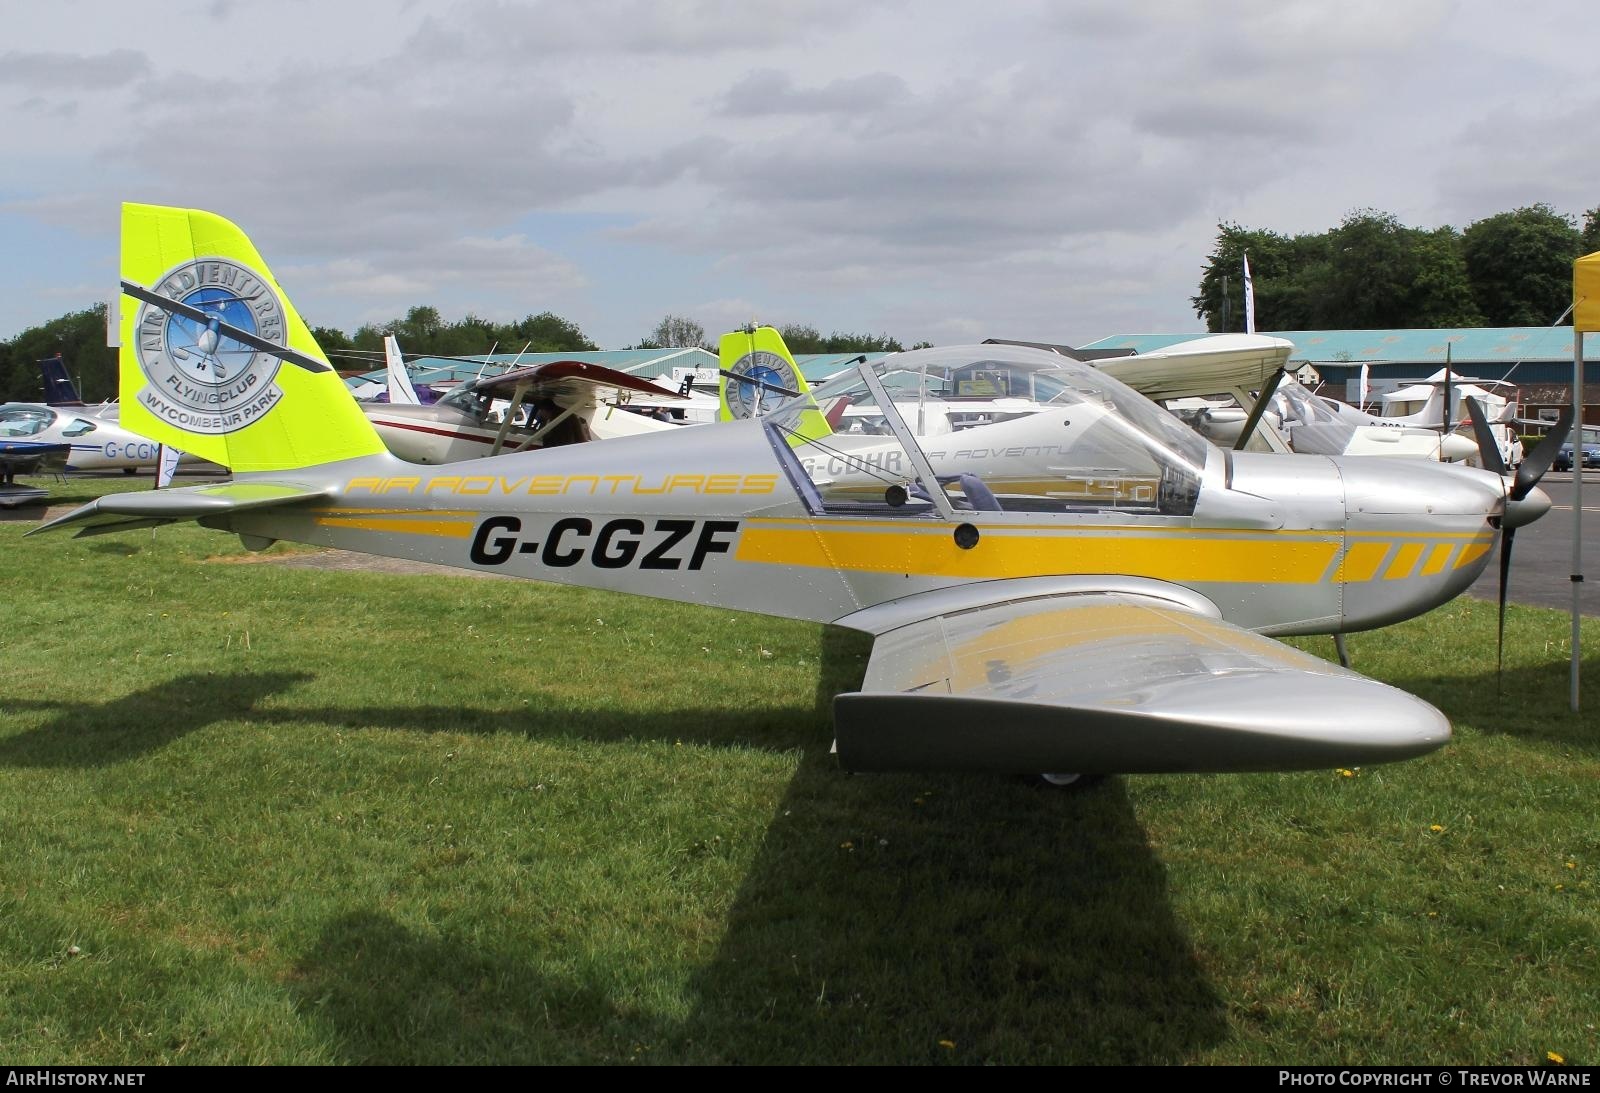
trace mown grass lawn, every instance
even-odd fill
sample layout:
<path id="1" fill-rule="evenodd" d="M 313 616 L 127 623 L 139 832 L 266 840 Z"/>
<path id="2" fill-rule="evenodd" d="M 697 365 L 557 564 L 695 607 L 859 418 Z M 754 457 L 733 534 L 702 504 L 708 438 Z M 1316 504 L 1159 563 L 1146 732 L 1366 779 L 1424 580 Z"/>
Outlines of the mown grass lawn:
<path id="1" fill-rule="evenodd" d="M 860 681 L 867 640 L 828 628 L 513 581 L 364 574 L 245 563 L 235 539 L 187 526 L 90 539 L 21 536 L 34 520 L 0 522 L 0 1057 L 11 1063 L 258 1062 L 1523 1062 L 1600 1060 L 1600 686 L 1588 688 L 1584 721 L 1566 714 L 1566 618 L 1513 607 L 1503 696 L 1494 689 L 1493 607 L 1463 600 L 1403 626 L 1350 639 L 1358 669 L 1421 694 L 1451 714 L 1456 742 L 1425 760 L 1340 774 L 1118 778 L 1076 795 L 991 776 L 844 776 L 829 758 L 828 698 Z M 74 498 L 127 484 L 70 484 Z"/>

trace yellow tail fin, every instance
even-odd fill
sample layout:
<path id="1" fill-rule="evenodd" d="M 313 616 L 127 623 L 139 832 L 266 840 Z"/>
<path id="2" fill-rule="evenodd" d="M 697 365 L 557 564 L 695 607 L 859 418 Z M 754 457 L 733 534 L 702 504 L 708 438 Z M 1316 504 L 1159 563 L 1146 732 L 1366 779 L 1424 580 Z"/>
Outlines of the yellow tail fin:
<path id="1" fill-rule="evenodd" d="M 810 398 L 809 387 L 778 331 L 770 326 L 751 326 L 722 335 L 719 345 L 720 366 L 723 372 L 719 387 L 721 403 L 718 419 L 725 421 L 760 416 L 797 394 Z M 828 436 L 833 432 L 813 401 L 811 408 L 800 413 L 798 427 L 788 437 L 792 447 Z M 747 378 L 747 382 L 729 378 L 729 373 Z"/>
<path id="2" fill-rule="evenodd" d="M 121 320 L 120 387 L 124 427 L 239 472 L 291 469 L 384 452 L 385 447 L 244 233 L 229 221 L 202 211 L 125 203 L 122 212 L 121 276 L 124 295 Z"/>

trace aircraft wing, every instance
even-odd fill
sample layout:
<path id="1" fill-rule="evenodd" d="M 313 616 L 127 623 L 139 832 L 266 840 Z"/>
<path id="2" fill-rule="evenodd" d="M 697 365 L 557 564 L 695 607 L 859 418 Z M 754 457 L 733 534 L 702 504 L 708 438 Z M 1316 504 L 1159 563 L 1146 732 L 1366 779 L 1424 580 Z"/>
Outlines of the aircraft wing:
<path id="1" fill-rule="evenodd" d="M 980 769 L 1021 773 L 1117 773 L 1285 770 L 1352 766 L 1409 758 L 1447 743 L 1451 728 L 1442 714 L 1420 699 L 1244 629 L 1153 597 L 1118 592 L 1043 596 L 955 611 L 903 625 L 877 637 L 861 692 L 838 695 L 834 705 L 839 761 L 850 770 Z"/>
<path id="2" fill-rule="evenodd" d="M 227 483 L 175 489 L 151 490 L 106 495 L 66 515 L 31 530 L 29 535 L 65 527 L 78 527 L 76 538 L 155 526 L 182 520 L 197 520 L 234 512 L 320 500 L 330 496 L 332 487 L 313 488 L 294 483 L 253 481 Z"/>
<path id="3" fill-rule="evenodd" d="M 1144 354 L 1093 361 L 1094 366 L 1135 388 L 1151 400 L 1207 395 L 1241 388 L 1259 390 L 1278 369 L 1285 365 L 1294 347 L 1288 340 L 1264 335 L 1232 334 L 1205 337 Z"/>
<path id="4" fill-rule="evenodd" d="M 27 441 L 0 440 L 0 467 L 9 473 L 28 474 L 38 471 L 53 472 L 64 468 L 72 447 L 65 443 L 50 443 Z"/>
<path id="5" fill-rule="evenodd" d="M 474 390 L 485 391 L 498 398 L 511 398 L 518 387 L 529 387 L 533 397 L 551 398 L 563 403 L 580 394 L 593 398 L 598 389 L 617 389 L 660 398 L 676 404 L 686 401 L 685 397 L 664 389 L 648 380 L 599 365 L 576 361 L 559 361 L 512 370 L 501 375 L 476 381 Z"/>

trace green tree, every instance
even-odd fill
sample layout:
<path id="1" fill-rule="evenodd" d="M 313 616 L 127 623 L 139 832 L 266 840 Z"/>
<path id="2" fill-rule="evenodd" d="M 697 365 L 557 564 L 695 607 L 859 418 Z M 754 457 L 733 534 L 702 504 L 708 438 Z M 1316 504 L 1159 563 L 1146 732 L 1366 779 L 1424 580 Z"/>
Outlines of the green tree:
<path id="1" fill-rule="evenodd" d="M 1472 286 L 1463 254 L 1461 234 L 1448 225 L 1432 230 L 1408 229 L 1411 284 L 1403 306 L 1394 313 L 1401 321 L 1393 325 L 1420 328 L 1438 328 L 1481 325 L 1484 320 L 1472 297 Z"/>
<path id="2" fill-rule="evenodd" d="M 1326 263 L 1327 235 L 1288 237 L 1265 230 L 1247 229 L 1235 223 L 1223 222 L 1200 283 L 1198 295 L 1190 299 L 1197 315 L 1206 321 L 1209 332 L 1240 332 L 1246 328 L 1242 268 L 1244 255 L 1249 254 L 1255 297 L 1258 329 L 1303 329 L 1311 326 L 1312 301 L 1308 283 L 1313 274 Z"/>
<path id="3" fill-rule="evenodd" d="M 697 347 L 710 348 L 703 326 L 692 319 L 668 314 L 656 326 L 648 337 L 640 343 L 639 348 L 664 348 Z"/>
<path id="4" fill-rule="evenodd" d="M 1587 211 L 1584 215 L 1584 224 L 1581 234 L 1581 249 L 1583 254 L 1592 253 L 1600 249 L 1600 206 Z"/>
<path id="5" fill-rule="evenodd" d="M 1322 328 L 1360 329 L 1474 325 L 1482 321 L 1472 300 L 1458 233 L 1448 226 L 1430 231 L 1403 226 L 1392 214 L 1362 209 L 1347 216 L 1339 226 L 1328 233 L 1327 265 L 1311 273 L 1308 286 L 1311 292 L 1313 325 Z"/>
<path id="6" fill-rule="evenodd" d="M 529 352 L 581 352 L 598 350 L 598 346 L 587 337 L 577 325 L 546 310 L 500 328 L 497 333 L 501 348 L 519 352 L 524 344 L 530 343 Z"/>
<path id="7" fill-rule="evenodd" d="M 779 331 L 791 353 L 799 354 L 900 352 L 904 349 L 900 342 L 886 334 L 861 334 L 837 332 L 824 336 L 814 327 L 807 324 L 791 323 L 780 326 Z"/>
<path id="8" fill-rule="evenodd" d="M 824 337 L 814 326 L 798 323 L 787 323 L 778 328 L 780 334 L 791 353 L 806 354 L 826 352 Z"/>
<path id="9" fill-rule="evenodd" d="M 389 324 L 366 323 L 358 328 L 352 339 L 352 348 L 368 353 L 382 352 L 384 338 L 389 329 Z M 403 351 L 407 348 L 402 346 Z"/>
<path id="10" fill-rule="evenodd" d="M 86 401 L 95 402 L 117 397 L 117 352 L 106 347 L 106 305 L 97 304 L 24 330 L 9 341 L 0 344 L 0 399 L 37 402 L 42 396 L 42 379 L 37 361 L 61 353 L 70 374 L 78 381 L 80 396 Z"/>
<path id="11" fill-rule="evenodd" d="M 353 348 L 353 342 L 344 332 L 336 328 L 328 327 L 314 326 L 309 329 L 322 351 L 331 357 L 345 352 Z"/>
<path id="12" fill-rule="evenodd" d="M 435 353 L 444 352 L 443 337 L 446 325 L 438 309 L 427 305 L 418 305 L 410 308 L 405 317 L 389 324 L 388 333 L 394 336 L 405 351 L 416 353 Z"/>
<path id="13" fill-rule="evenodd" d="M 529 352 L 575 352 L 596 350 L 597 346 L 572 322 L 548 311 L 529 315 L 518 321 L 502 324 L 470 314 L 458 321 L 448 322 L 431 305 L 410 308 L 405 317 L 380 324 L 368 323 L 359 328 L 350 343 L 351 348 L 368 353 L 382 351 L 385 335 L 394 335 L 405 355 L 474 356 L 491 352 L 519 352 L 526 346 Z"/>
<path id="14" fill-rule="evenodd" d="M 1242 256 L 1249 252 L 1255 289 L 1258 326 L 1262 330 L 1345 329 L 1475 325 L 1483 320 L 1473 300 L 1459 234 L 1452 228 L 1422 229 L 1407 227 L 1389 213 L 1359 209 L 1325 234 L 1288 237 L 1223 222 L 1192 304 L 1211 332 L 1244 330 Z"/>
<path id="15" fill-rule="evenodd" d="M 1562 314 L 1571 301 L 1572 261 L 1583 252 L 1583 237 L 1569 217 L 1558 214 L 1546 204 L 1536 204 L 1476 221 L 1462 234 L 1462 248 L 1474 302 L 1488 326 L 1532 326 L 1549 324 Z"/>

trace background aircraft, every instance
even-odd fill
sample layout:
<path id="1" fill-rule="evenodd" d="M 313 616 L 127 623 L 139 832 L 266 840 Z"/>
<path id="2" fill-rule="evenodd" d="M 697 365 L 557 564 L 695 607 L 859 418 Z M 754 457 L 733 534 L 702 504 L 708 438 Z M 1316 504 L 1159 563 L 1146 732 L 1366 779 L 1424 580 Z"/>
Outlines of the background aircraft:
<path id="1" fill-rule="evenodd" d="M 72 450 L 65 469 L 69 471 L 100 471 L 119 470 L 131 474 L 141 471 L 154 471 L 168 478 L 175 467 L 221 471 L 220 467 L 210 465 L 179 451 L 174 465 L 170 453 L 163 454 L 160 444 L 120 426 L 120 403 L 112 399 L 91 408 L 82 399 L 66 368 L 60 354 L 38 362 L 43 376 L 47 402 L 43 408 L 34 404 L 16 404 L 32 415 L 43 409 L 56 417 L 44 425 L 49 437 L 70 443 Z"/>
<path id="2" fill-rule="evenodd" d="M 1520 462 L 1523 454 L 1516 424 L 1518 393 L 1516 385 L 1504 381 L 1484 380 L 1464 380 L 1447 367 L 1421 382 L 1381 395 L 1382 413 L 1378 420 L 1382 427 L 1420 427 L 1447 434 L 1469 423 L 1468 399 L 1475 400 L 1483 411 L 1503 463 L 1511 467 Z"/>
<path id="3" fill-rule="evenodd" d="M 93 534 L 190 518 L 237 534 L 257 549 L 283 538 L 520 576 L 835 623 L 877 636 L 862 689 L 834 700 L 839 759 L 850 769 L 976 769 L 1046 772 L 1297 769 L 1408 758 L 1447 740 L 1448 722 L 1425 702 L 1276 643 L 1267 634 L 1335 632 L 1379 626 L 1429 610 L 1465 589 L 1483 568 L 1499 533 L 1539 517 L 1550 506 L 1527 465 L 1517 477 L 1420 462 L 1396 477 L 1384 461 L 1223 453 L 1114 378 L 1039 351 L 999 345 L 925 350 L 850 369 L 815 395 L 878 403 L 897 445 L 843 447 L 809 397 L 797 396 L 752 419 L 699 430 L 510 454 L 424 473 L 387 451 L 242 233 L 211 213 L 128 204 L 123 217 L 123 290 L 143 305 L 123 316 L 125 336 L 205 312 L 188 301 L 217 277 L 246 281 L 279 323 L 258 327 L 253 310 L 206 322 L 254 380 L 201 414 L 130 402 L 138 426 L 236 468 L 234 483 L 104 497 L 47 526 Z M 883 386 L 883 375 L 898 368 L 1032 382 L 1043 371 L 1056 377 L 1048 443 L 925 450 Z M 775 331 L 758 327 L 731 341 L 747 377 L 795 370 Z M 122 338 L 125 392 L 174 367 L 160 339 Z M 935 464 L 960 476 L 950 491 Z"/>
<path id="4" fill-rule="evenodd" d="M 1213 442 L 1230 447 L 1237 441 L 1258 394 L 1288 362 L 1294 344 L 1284 339 L 1259 334 L 1232 334 L 1196 339 L 1155 352 L 1093 362 L 1149 397 L 1161 402 Z M 1301 454 L 1398 456 L 1455 462 L 1477 457 L 1476 441 L 1416 422 L 1386 420 L 1310 391 L 1287 373 L 1277 383 L 1259 429 L 1267 448 Z M 1465 426 L 1467 419 L 1464 408 L 1456 423 Z"/>
<path id="5" fill-rule="evenodd" d="M 4 411 L 0 407 L 0 507 L 11 508 L 45 499 L 47 490 L 15 482 L 16 475 L 29 475 L 60 470 L 64 465 L 71 446 L 63 443 L 47 443 L 29 439 L 18 439 L 8 434 Z"/>
<path id="6" fill-rule="evenodd" d="M 0 435 L 14 441 L 61 446 L 66 450 L 65 471 L 122 470 L 127 473 L 154 468 L 159 460 L 158 443 L 123 428 L 119 423 L 65 408 L 33 403 L 8 403 L 0 406 Z"/>
<path id="7" fill-rule="evenodd" d="M 635 392 L 670 401 L 674 396 L 646 380 L 597 365 L 572 360 L 522 368 L 464 384 L 429 406 L 368 402 L 361 407 L 391 452 L 411 463 L 438 464 L 563 444 L 675 429 L 674 424 L 621 410 L 610 404 L 623 392 Z"/>
<path id="8" fill-rule="evenodd" d="M 1476 441 L 1456 433 L 1411 422 L 1378 418 L 1336 400 L 1313 394 L 1292 377 L 1286 377 L 1273 396 L 1273 424 L 1286 434 L 1294 451 L 1304 454 L 1402 456 L 1450 462 L 1476 460 L 1479 453 Z M 1463 408 L 1462 425 L 1468 420 Z M 1520 461 L 1520 443 L 1515 450 Z"/>

